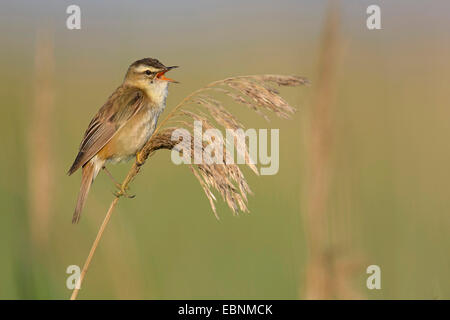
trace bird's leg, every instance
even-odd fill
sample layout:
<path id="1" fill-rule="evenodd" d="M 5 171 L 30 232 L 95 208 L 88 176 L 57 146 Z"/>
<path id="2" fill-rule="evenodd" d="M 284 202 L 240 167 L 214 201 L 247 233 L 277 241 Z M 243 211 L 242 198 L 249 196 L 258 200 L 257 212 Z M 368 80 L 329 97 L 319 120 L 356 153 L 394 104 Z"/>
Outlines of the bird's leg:
<path id="1" fill-rule="evenodd" d="M 105 172 L 110 178 L 114 183 L 117 188 L 121 189 L 121 184 L 117 182 L 109 171 L 104 165 L 102 168 Z"/>
<path id="2" fill-rule="evenodd" d="M 136 196 L 134 195 L 129 195 L 127 192 L 128 187 L 123 189 L 122 184 L 121 184 L 117 182 L 109 171 L 104 165 L 102 168 L 105 172 L 111 179 L 114 183 L 116 187 L 119 191 L 112 193 L 117 197 L 124 196 L 128 198 L 133 198 Z"/>
<path id="3" fill-rule="evenodd" d="M 136 153 L 136 164 L 139 166 L 143 165 L 145 161 L 144 156 L 142 150 Z"/>

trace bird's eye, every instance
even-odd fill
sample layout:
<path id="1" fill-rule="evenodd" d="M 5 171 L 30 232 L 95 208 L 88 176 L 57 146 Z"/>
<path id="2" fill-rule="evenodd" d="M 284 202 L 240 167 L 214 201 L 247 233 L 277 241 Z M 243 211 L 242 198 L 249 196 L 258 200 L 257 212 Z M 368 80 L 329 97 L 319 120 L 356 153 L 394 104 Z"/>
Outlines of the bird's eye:
<path id="1" fill-rule="evenodd" d="M 150 70 L 146 70 L 145 73 L 146 75 L 150 75 L 151 73 L 151 71 Z"/>

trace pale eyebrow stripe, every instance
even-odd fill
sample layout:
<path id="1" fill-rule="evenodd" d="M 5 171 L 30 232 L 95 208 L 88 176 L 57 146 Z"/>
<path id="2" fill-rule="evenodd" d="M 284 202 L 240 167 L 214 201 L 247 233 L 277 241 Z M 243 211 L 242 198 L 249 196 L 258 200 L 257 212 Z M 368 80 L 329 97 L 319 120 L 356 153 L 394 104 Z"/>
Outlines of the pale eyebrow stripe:
<path id="1" fill-rule="evenodd" d="M 150 70 L 152 72 L 157 72 L 160 70 L 158 69 L 157 69 L 151 66 L 145 66 L 143 65 L 136 68 L 136 72 L 140 73 L 141 72 L 145 72 L 143 71 Z"/>

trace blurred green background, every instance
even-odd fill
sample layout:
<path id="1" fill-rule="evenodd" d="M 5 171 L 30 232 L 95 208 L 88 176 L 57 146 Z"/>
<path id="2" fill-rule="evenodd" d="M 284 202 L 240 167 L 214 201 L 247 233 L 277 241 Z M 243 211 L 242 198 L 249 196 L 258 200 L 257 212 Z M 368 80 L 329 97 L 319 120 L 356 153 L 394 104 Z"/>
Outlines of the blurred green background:
<path id="1" fill-rule="evenodd" d="M 176 1 L 139 1 L 76 1 L 81 8 L 82 30 L 68 30 L 65 25 L 68 1 L 12 1 L 0 3 L 0 78 L 2 150 L 0 160 L 0 299 L 67 299 L 71 292 L 66 287 L 66 268 L 73 264 L 82 266 L 112 198 L 113 185 L 102 172 L 93 185 L 80 225 L 70 224 L 80 182 L 80 172 L 70 177 L 65 174 L 74 158 L 83 133 L 93 115 L 122 80 L 129 63 L 144 57 L 156 57 L 166 64 L 182 66 L 171 75 L 182 84 L 171 85 L 166 112 L 190 92 L 210 82 L 234 75 L 273 73 L 303 75 L 312 80 L 311 87 L 281 89 L 282 95 L 299 110 L 292 119 L 267 122 L 239 106 L 229 107 L 249 128 L 280 128 L 280 169 L 278 175 L 257 177 L 243 169 L 255 194 L 249 201 L 250 213 L 234 217 L 226 206 L 219 201 L 217 222 L 197 181 L 187 167 L 171 164 L 169 151 L 159 151 L 143 169 L 130 188 L 136 199 L 121 199 L 97 251 L 78 298 L 85 299 L 245 299 L 295 299 L 308 297 L 308 281 L 315 282 L 310 266 L 311 248 L 307 234 L 325 231 L 325 251 L 330 253 L 330 293 L 324 298 L 413 299 L 450 299 L 450 169 L 449 127 L 450 77 L 450 3 L 441 1 L 345 1 L 340 1 L 339 52 L 336 58 L 335 99 L 328 113 L 331 124 L 327 164 L 330 180 L 324 213 L 327 224 L 311 225 L 307 218 L 309 129 L 317 96 L 321 94 L 317 87 L 328 1 Z M 371 4 L 381 5 L 382 30 L 370 31 L 366 28 L 366 7 Z M 366 268 L 373 263 L 382 267 L 382 290 L 366 289 Z M 132 163 L 111 167 L 114 176 L 122 180 Z"/>

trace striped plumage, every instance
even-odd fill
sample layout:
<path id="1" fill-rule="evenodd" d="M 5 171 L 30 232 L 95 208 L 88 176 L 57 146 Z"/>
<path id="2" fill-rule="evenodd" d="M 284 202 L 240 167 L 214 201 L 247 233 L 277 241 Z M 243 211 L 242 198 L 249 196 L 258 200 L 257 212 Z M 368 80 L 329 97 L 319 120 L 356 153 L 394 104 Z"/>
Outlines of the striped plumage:
<path id="1" fill-rule="evenodd" d="M 175 67 L 166 67 L 155 59 L 146 58 L 135 62 L 129 68 L 123 83 L 112 94 L 91 121 L 85 133 L 77 156 L 68 172 L 69 176 L 82 166 L 82 181 L 72 222 L 78 222 L 91 185 L 101 168 L 108 162 L 116 162 L 128 160 L 139 152 L 148 140 L 155 129 L 159 116 L 164 109 L 168 90 L 168 82 L 175 82 L 165 77 L 164 73 Z"/>

